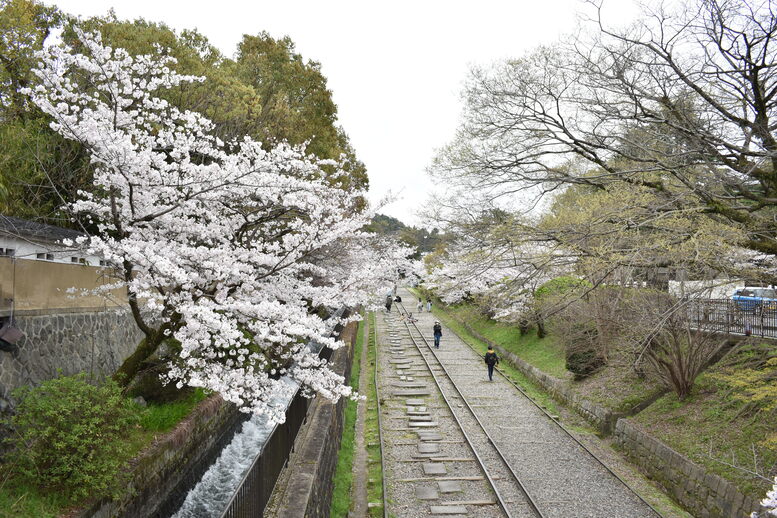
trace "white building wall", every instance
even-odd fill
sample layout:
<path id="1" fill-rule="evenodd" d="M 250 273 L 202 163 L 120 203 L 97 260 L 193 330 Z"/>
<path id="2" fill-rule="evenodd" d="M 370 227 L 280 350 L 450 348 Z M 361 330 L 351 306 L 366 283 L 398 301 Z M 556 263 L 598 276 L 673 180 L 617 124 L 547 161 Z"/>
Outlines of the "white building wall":
<path id="1" fill-rule="evenodd" d="M 88 265 L 95 266 L 101 266 L 101 258 L 97 256 L 85 254 L 82 250 L 74 249 L 53 243 L 49 243 L 40 241 L 34 241 L 16 237 L 0 236 L 0 255 L 11 255 L 8 250 L 13 250 L 12 254 L 15 258 L 58 262 L 61 263 L 76 263 L 85 261 Z M 39 257 L 40 253 L 44 256 Z"/>

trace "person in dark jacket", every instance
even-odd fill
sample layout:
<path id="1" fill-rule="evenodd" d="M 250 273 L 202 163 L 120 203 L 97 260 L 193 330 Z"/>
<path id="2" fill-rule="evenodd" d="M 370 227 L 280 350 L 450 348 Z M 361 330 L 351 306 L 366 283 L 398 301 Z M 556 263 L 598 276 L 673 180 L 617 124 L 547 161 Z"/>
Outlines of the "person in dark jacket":
<path id="1" fill-rule="evenodd" d="M 433 328 L 433 332 L 435 348 L 439 348 L 440 344 L 440 340 L 442 335 L 442 330 L 441 325 L 439 321 L 435 321 Z"/>
<path id="2" fill-rule="evenodd" d="M 386 306 L 386 311 L 389 312 L 391 311 L 391 307 L 393 302 L 393 299 L 391 295 L 390 294 L 386 297 L 385 308 Z"/>
<path id="3" fill-rule="evenodd" d="M 494 366 L 499 363 L 499 359 L 492 346 L 488 346 L 488 350 L 484 357 L 485 362 L 488 367 L 488 371 L 489 381 L 493 381 L 493 376 Z"/>

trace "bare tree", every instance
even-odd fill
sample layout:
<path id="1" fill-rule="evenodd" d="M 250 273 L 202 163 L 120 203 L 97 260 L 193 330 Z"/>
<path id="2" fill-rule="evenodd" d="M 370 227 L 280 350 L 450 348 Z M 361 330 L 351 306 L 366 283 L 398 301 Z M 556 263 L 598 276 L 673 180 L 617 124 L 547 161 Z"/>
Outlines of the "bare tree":
<path id="1" fill-rule="evenodd" d="M 454 142 L 442 150 L 431 169 L 433 173 L 469 189 L 487 191 L 493 197 L 531 188 L 546 193 L 571 185 L 589 186 L 592 191 L 605 191 L 619 184 L 650 192 L 654 199 L 636 221 L 613 217 L 622 226 L 643 225 L 665 214 L 694 213 L 739 230 L 741 245 L 758 253 L 777 255 L 777 226 L 775 220 L 777 197 L 777 65 L 776 61 L 777 9 L 773 0 L 690 0 L 672 11 L 661 5 L 646 8 L 640 21 L 621 31 L 604 25 L 599 3 L 589 2 L 594 14 L 586 20 L 578 34 L 557 45 L 539 49 L 526 56 L 489 69 L 474 69 L 465 92 L 465 120 Z"/>

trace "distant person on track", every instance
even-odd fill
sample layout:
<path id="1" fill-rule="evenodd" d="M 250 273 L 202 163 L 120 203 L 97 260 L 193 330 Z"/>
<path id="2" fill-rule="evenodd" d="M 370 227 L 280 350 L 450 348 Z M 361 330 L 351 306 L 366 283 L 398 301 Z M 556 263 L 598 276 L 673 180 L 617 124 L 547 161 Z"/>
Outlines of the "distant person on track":
<path id="1" fill-rule="evenodd" d="M 394 299 L 394 302 L 399 303 L 403 302 L 402 301 L 401 296 L 397 295 L 396 295 Z"/>
<path id="2" fill-rule="evenodd" d="M 385 305 L 387 313 L 388 311 L 390 313 L 393 300 L 393 299 L 390 293 L 386 298 Z"/>
<path id="3" fill-rule="evenodd" d="M 417 310 L 419 314 L 423 312 L 423 303 L 422 298 L 420 298 L 418 299 Z"/>
<path id="4" fill-rule="evenodd" d="M 426 308 L 429 313 L 433 312 L 432 311 L 432 302 L 431 298 L 427 298 L 426 304 Z"/>
<path id="5" fill-rule="evenodd" d="M 439 321 L 435 321 L 433 328 L 434 344 L 435 348 L 439 349 L 441 337 L 442 337 L 442 330 L 441 325 Z"/>
<path id="6" fill-rule="evenodd" d="M 493 381 L 493 376 L 494 366 L 499 363 L 499 359 L 492 346 L 488 346 L 488 350 L 484 357 L 484 360 L 488 368 L 489 381 Z"/>

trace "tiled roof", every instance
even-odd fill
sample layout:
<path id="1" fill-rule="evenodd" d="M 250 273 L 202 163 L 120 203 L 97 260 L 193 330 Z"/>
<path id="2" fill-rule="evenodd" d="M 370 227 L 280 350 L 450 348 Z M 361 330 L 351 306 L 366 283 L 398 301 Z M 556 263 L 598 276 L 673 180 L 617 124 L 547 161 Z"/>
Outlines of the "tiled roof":
<path id="1" fill-rule="evenodd" d="M 85 234 L 78 231 L 8 216 L 0 214 L 0 236 L 33 239 L 49 241 L 59 241 L 63 239 L 74 239 Z"/>

